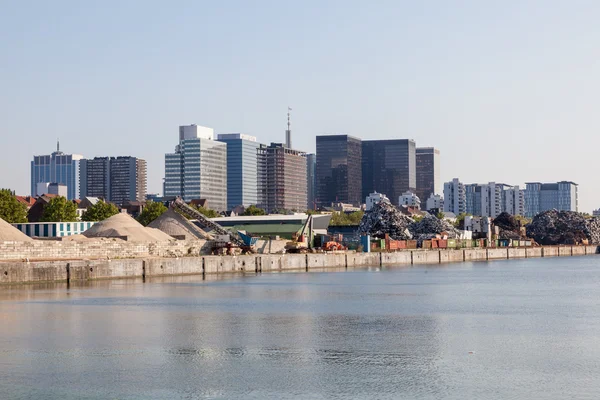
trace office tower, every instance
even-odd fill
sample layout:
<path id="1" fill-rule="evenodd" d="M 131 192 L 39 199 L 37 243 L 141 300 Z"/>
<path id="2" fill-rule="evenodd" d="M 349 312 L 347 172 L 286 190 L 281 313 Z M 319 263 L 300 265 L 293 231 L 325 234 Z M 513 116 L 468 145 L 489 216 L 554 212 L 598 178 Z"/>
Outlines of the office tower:
<path id="1" fill-rule="evenodd" d="M 134 201 L 144 202 L 146 198 L 147 186 L 147 168 L 146 161 L 135 157 L 125 156 L 117 157 L 96 157 L 93 159 L 87 159 L 81 160 L 80 167 L 80 184 L 82 197 L 100 197 L 107 201 L 120 205 Z"/>
<path id="2" fill-rule="evenodd" d="M 397 199 L 406 191 L 416 191 L 416 150 L 414 141 L 406 139 L 398 139 L 394 140 L 378 140 L 362 141 L 362 186 L 363 198 L 366 198 L 370 193 L 377 192 L 385 194 L 391 199 Z"/>
<path id="3" fill-rule="evenodd" d="M 554 183 L 548 183 L 532 182 L 526 183 L 526 187 L 524 195 L 525 201 L 525 215 L 530 218 L 541 212 L 548 210 L 555 209 L 562 211 L 578 211 L 578 185 L 570 181 L 562 181 Z"/>
<path id="4" fill-rule="evenodd" d="M 460 182 L 458 178 L 454 178 L 451 182 L 444 183 L 444 212 L 451 212 L 457 215 L 461 214 L 466 212 L 467 205 L 466 198 L 465 185 Z"/>
<path id="5" fill-rule="evenodd" d="M 38 193 L 37 188 L 37 183 L 55 183 L 67 186 L 67 198 L 71 200 L 80 198 L 79 183 L 79 163 L 83 156 L 76 154 L 65 154 L 60 151 L 59 143 L 57 141 L 57 150 L 50 155 L 34 156 L 31 165 L 31 196 L 38 196 L 44 193 Z"/>
<path id="6" fill-rule="evenodd" d="M 316 171 L 317 159 L 316 154 L 306 154 L 307 166 L 307 209 L 312 210 L 316 208 Z"/>
<path id="7" fill-rule="evenodd" d="M 176 147 L 174 153 L 165 154 L 165 170 L 164 197 L 182 197 L 186 202 L 195 199 L 206 199 L 210 208 L 219 211 L 227 211 L 227 143 L 212 140 L 214 136 L 213 129 L 195 125 L 179 126 L 179 143 Z"/>
<path id="8" fill-rule="evenodd" d="M 441 194 L 442 192 L 440 173 L 440 151 L 432 147 L 427 148 L 416 148 L 416 193 L 418 197 L 424 201 L 429 198 L 432 194 Z"/>
<path id="9" fill-rule="evenodd" d="M 257 156 L 257 150 L 261 145 L 256 141 L 256 137 L 238 133 L 230 134 L 218 134 L 218 141 L 227 144 L 227 208 L 230 210 L 237 206 L 241 205 L 245 207 L 258 204 L 258 197 Z"/>
<path id="10" fill-rule="evenodd" d="M 307 162 L 305 152 L 290 149 L 279 143 L 272 143 L 268 146 L 262 146 L 258 149 L 259 191 L 259 205 L 269 213 L 288 211 L 305 211 L 307 204 Z"/>
<path id="11" fill-rule="evenodd" d="M 317 202 L 319 206 L 330 206 L 334 201 L 358 206 L 362 204 L 362 147 L 361 140 L 348 135 L 329 135 L 316 137 L 316 174 Z"/>

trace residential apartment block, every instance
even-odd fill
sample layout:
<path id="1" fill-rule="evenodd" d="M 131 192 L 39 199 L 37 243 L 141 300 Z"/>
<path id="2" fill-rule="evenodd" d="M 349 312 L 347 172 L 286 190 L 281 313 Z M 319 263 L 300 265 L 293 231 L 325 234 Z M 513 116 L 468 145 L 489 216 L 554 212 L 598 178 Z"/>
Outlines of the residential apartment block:
<path id="1" fill-rule="evenodd" d="M 121 156 L 117 157 L 96 157 L 93 159 L 84 159 L 80 161 L 80 189 L 81 197 L 98 197 L 118 205 L 123 205 L 129 202 L 137 201 L 142 202 L 146 200 L 147 186 L 147 165 L 145 160 L 129 156 Z"/>
<path id="2" fill-rule="evenodd" d="M 307 204 L 307 164 L 306 153 L 288 148 L 280 143 L 272 143 L 268 146 L 261 146 L 258 151 L 259 206 L 263 208 L 269 213 L 285 211 L 305 211 Z"/>
<path id="3" fill-rule="evenodd" d="M 451 212 L 457 215 L 467 212 L 467 200 L 466 196 L 465 185 L 456 178 L 451 181 L 444 184 L 444 212 Z"/>
<path id="4" fill-rule="evenodd" d="M 459 213 L 464 212 L 471 215 L 495 218 L 503 212 L 507 212 L 513 215 L 524 215 L 524 192 L 517 186 L 512 186 L 500 183 L 490 182 L 486 184 L 470 184 L 464 185 L 457 178 L 452 181 L 445 184 L 444 195 L 444 211 L 448 211 L 456 213 L 453 209 L 458 209 L 451 203 L 457 201 L 457 197 L 452 193 L 455 187 L 459 197 L 459 206 L 464 201 L 464 208 L 458 207 Z M 464 200 L 462 196 L 464 191 Z M 448 195 L 452 196 L 450 199 Z"/>

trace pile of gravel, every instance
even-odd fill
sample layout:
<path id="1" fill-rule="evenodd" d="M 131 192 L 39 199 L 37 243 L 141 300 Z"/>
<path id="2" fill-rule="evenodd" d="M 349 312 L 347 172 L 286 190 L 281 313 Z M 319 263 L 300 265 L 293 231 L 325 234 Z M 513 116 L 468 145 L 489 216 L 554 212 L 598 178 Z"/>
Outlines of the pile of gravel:
<path id="1" fill-rule="evenodd" d="M 22 232 L 17 229 L 7 222 L 0 218 L 0 242 L 7 241 L 28 242 L 33 240 Z"/>
<path id="2" fill-rule="evenodd" d="M 188 220 L 180 214 L 172 209 L 169 209 L 162 214 L 148 225 L 148 227 L 157 229 L 177 239 L 183 240 L 196 239 L 208 239 L 212 237 L 192 222 Z"/>
<path id="3" fill-rule="evenodd" d="M 413 219 L 403 214 L 395 207 L 387 201 L 382 201 L 377 204 L 369 211 L 365 213 L 360 223 L 359 228 L 359 233 L 370 235 L 379 238 L 384 238 L 385 234 L 389 234 L 390 238 L 397 240 L 411 240 L 413 237 L 409 230 L 409 226 L 414 223 Z"/>
<path id="4" fill-rule="evenodd" d="M 84 236 L 90 238 L 117 238 L 134 242 L 163 242 L 173 240 L 173 237 L 157 229 L 145 227 L 138 222 L 126 213 L 120 213 L 95 224 L 83 233 Z"/>
<path id="5" fill-rule="evenodd" d="M 571 244 L 577 244 L 586 239 L 591 243 L 596 244 L 600 243 L 600 221 L 596 218 L 592 218 L 588 219 L 578 212 L 566 211 L 559 211 L 555 209 L 543 212 L 535 216 L 530 224 L 526 227 L 527 236 L 533 239 L 538 243 L 544 245 Z"/>

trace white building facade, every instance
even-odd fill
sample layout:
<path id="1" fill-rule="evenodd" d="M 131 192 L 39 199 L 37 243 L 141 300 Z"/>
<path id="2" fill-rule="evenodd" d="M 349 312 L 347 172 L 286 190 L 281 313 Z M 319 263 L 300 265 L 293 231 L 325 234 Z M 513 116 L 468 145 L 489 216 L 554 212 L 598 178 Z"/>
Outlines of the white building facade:
<path id="1" fill-rule="evenodd" d="M 428 210 L 438 209 L 442 211 L 444 207 L 444 200 L 443 196 L 434 194 L 432 194 L 426 201 L 425 206 L 425 210 L 430 211 Z"/>
<path id="2" fill-rule="evenodd" d="M 398 200 L 398 205 L 400 206 L 404 205 L 407 206 L 420 208 L 421 202 L 419 197 L 414 193 L 410 191 L 407 191 L 400 196 Z"/>
<path id="3" fill-rule="evenodd" d="M 465 186 L 458 178 L 454 178 L 451 182 L 444 183 L 444 212 L 450 212 L 458 215 L 466 212 L 467 208 Z"/>
<path id="4" fill-rule="evenodd" d="M 389 202 L 389 201 L 388 197 L 384 194 L 376 192 L 370 194 L 366 198 L 366 211 L 370 211 L 373 207 L 375 205 L 382 201 L 386 201 Z"/>

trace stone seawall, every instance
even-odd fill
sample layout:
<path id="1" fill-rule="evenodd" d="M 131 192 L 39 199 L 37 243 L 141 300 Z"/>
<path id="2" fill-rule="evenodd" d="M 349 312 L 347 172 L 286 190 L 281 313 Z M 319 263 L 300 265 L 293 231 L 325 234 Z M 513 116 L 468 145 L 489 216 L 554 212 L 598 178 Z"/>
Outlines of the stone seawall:
<path id="1" fill-rule="evenodd" d="M 454 262 L 495 260 L 502 259 L 589 255 L 598 254 L 598 246 L 561 246 L 557 247 L 479 249 L 409 250 L 389 253 L 358 253 L 350 252 L 306 254 L 264 254 L 233 256 L 188 256 L 148 257 L 83 260 L 24 261 L 0 261 L 0 284 L 6 284 L 103 279 L 113 279 L 135 277 L 145 278 L 176 275 L 246 273 L 285 271 L 337 270 L 365 266 L 384 267 L 435 264 Z"/>

